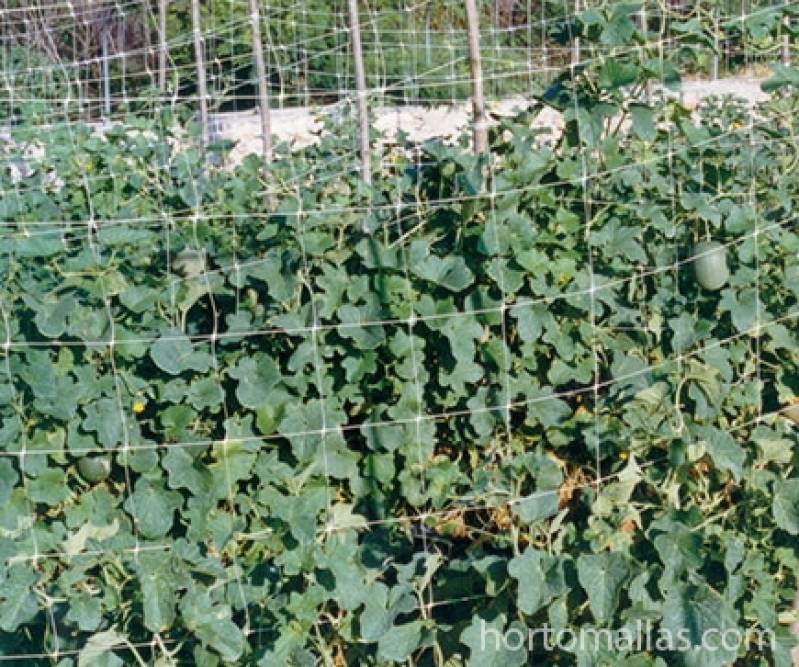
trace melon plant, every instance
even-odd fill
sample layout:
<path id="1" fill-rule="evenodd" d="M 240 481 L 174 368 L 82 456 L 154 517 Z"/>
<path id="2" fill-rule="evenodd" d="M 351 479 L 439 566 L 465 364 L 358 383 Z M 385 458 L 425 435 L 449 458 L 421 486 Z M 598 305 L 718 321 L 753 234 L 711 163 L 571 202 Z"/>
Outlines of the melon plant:
<path id="1" fill-rule="evenodd" d="M 346 169 L 353 145 L 337 136 L 266 165 L 253 156 L 230 170 L 209 166 L 199 151 L 179 148 L 182 129 L 167 114 L 156 124 L 135 121 L 98 135 L 78 125 L 15 129 L 13 140 L 43 145 L 21 178 L 0 171 L 5 197 L 0 206 L 0 514 L 0 658 L 28 655 L 32 664 L 363 665 L 765 665 L 790 666 L 792 603 L 799 573 L 799 484 L 796 424 L 779 416 L 786 397 L 799 392 L 797 175 L 785 165 L 799 135 L 799 100 L 780 94 L 747 119 L 746 142 L 715 121 L 725 109 L 721 99 L 691 115 L 675 103 L 631 103 L 625 90 L 650 76 L 652 68 L 608 60 L 563 81 L 552 102 L 578 104 L 565 134 L 544 147 L 529 123 L 534 107 L 494 128 L 490 158 L 475 158 L 464 146 L 433 142 L 374 161 L 382 167 L 370 189 Z M 736 258 L 718 296 L 690 289 L 694 267 L 681 262 L 698 222 L 722 238 Z M 586 649 L 571 643 L 518 642 L 518 635 L 547 626 L 583 636 L 634 629 L 640 623 L 654 632 L 651 648 L 623 642 Z M 630 5 L 591 13 L 586 31 L 608 41 L 634 25 Z M 774 640 L 721 647 L 702 644 L 703 633 L 761 632 Z M 171 261 L 183 248 L 204 249 L 202 281 L 182 275 Z M 687 637 L 687 646 L 653 643 L 667 634 Z M 13 144 L 2 144 L 3 160 L 17 155 Z"/>

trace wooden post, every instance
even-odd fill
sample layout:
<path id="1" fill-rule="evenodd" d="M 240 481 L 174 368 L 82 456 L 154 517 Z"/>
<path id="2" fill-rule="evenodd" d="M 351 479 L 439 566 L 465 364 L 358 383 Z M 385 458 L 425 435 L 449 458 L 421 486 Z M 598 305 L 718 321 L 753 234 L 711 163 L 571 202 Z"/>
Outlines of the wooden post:
<path id="1" fill-rule="evenodd" d="M 579 64 L 581 57 L 581 44 L 579 35 L 572 35 L 573 40 L 571 64 L 572 69 Z M 575 17 L 581 12 L 581 5 L 580 0 L 575 0 Z"/>
<path id="2" fill-rule="evenodd" d="M 715 9 L 713 13 L 713 28 L 714 32 L 713 37 L 713 51 L 711 63 L 711 79 L 714 81 L 718 80 L 719 74 L 719 40 L 718 36 L 719 28 L 719 18 L 718 9 Z"/>
<path id="3" fill-rule="evenodd" d="M 269 91 L 261 36 L 260 23 L 259 0 L 249 0 L 250 16 L 253 44 L 253 52 L 256 68 L 256 74 L 258 81 L 259 106 L 261 126 L 263 157 L 267 163 L 272 162 L 272 145 Z"/>
<path id="4" fill-rule="evenodd" d="M 102 67 L 103 87 L 103 112 L 107 119 L 110 120 L 111 110 L 111 93 L 110 89 L 109 54 L 108 29 L 103 27 L 101 38 Z"/>
<path id="5" fill-rule="evenodd" d="M 159 71 L 158 80 L 159 90 L 163 92 L 166 88 L 166 76 L 168 48 L 167 43 L 167 10 L 168 0 L 159 0 L 159 26 L 158 30 L 159 44 Z"/>
<path id="6" fill-rule="evenodd" d="M 643 2 L 641 6 L 640 15 L 641 32 L 644 44 L 640 52 L 641 61 L 643 61 L 646 55 L 647 50 L 649 46 L 648 41 L 648 28 L 649 20 L 647 10 L 646 2 Z M 651 86 L 649 81 L 647 81 L 643 92 L 645 101 L 648 103 L 651 96 Z"/>
<path id="7" fill-rule="evenodd" d="M 782 54 L 782 62 L 787 68 L 791 64 L 790 41 L 790 34 L 789 30 L 790 24 L 789 18 L 786 14 L 783 18 Z M 791 0 L 784 0 L 784 7 L 787 8 Z"/>
<path id="8" fill-rule="evenodd" d="M 363 60 L 358 7 L 358 0 L 349 0 L 350 36 L 353 54 L 357 93 L 357 104 L 359 128 L 359 136 L 362 179 L 368 184 L 372 184 L 371 171 L 368 110 L 365 72 Z"/>
<path id="9" fill-rule="evenodd" d="M 641 32 L 644 39 L 644 49 L 646 49 L 648 45 L 648 29 L 649 19 L 647 9 L 646 2 L 642 2 L 641 7 L 640 14 Z"/>
<path id="10" fill-rule="evenodd" d="M 204 42 L 201 31 L 200 9 L 199 0 L 191 0 L 193 37 L 196 65 L 197 82 L 200 111 L 200 120 L 202 128 L 202 147 L 204 148 L 208 145 L 209 139 L 209 130 L 208 107 L 206 77 L 204 61 Z"/>
<path id="11" fill-rule="evenodd" d="M 488 138 L 483 87 L 483 80 L 480 50 L 479 17 L 475 0 L 465 0 L 467 19 L 469 52 L 472 84 L 473 130 L 474 152 L 478 155 L 488 152 Z"/>
<path id="12" fill-rule="evenodd" d="M 126 75 L 127 69 L 126 46 L 126 16 L 123 12 L 117 25 L 117 52 L 119 56 L 120 70 L 120 84 L 123 103 L 127 103 Z"/>
<path id="13" fill-rule="evenodd" d="M 432 55 L 431 32 L 433 2 L 429 2 L 425 10 L 424 22 L 425 30 L 425 51 L 426 65 L 429 67 L 432 63 Z"/>

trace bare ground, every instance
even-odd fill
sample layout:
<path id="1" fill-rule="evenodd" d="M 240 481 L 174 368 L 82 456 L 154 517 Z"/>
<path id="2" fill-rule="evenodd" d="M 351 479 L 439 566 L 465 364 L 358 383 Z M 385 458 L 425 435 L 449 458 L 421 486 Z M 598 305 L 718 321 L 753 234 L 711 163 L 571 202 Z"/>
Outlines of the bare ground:
<path id="1" fill-rule="evenodd" d="M 470 108 L 467 102 L 452 105 L 381 107 L 374 110 L 376 119 L 374 125 L 386 142 L 390 142 L 399 131 L 406 133 L 411 141 L 420 142 L 438 137 L 450 140 L 458 136 L 469 126 Z M 271 111 L 272 132 L 279 140 L 287 142 L 294 149 L 303 148 L 318 141 L 323 131 L 323 119 L 327 117 L 334 120 L 340 116 L 343 106 L 336 104 L 325 107 L 277 109 Z M 256 111 L 215 114 L 212 118 L 211 132 L 213 136 L 234 141 L 236 145 L 230 157 L 232 163 L 237 163 L 250 153 L 259 153 L 261 149 L 260 121 Z M 734 95 L 742 98 L 754 105 L 768 96 L 760 90 L 761 79 L 749 78 L 731 78 L 714 81 L 698 80 L 684 82 L 677 96 L 687 103 L 697 102 L 704 98 L 717 95 Z M 528 104 L 524 97 L 517 97 L 489 103 L 489 111 L 493 117 L 507 116 Z M 559 114 L 551 110 L 544 110 L 536 120 L 533 126 L 550 129 L 555 136 L 563 124 Z"/>

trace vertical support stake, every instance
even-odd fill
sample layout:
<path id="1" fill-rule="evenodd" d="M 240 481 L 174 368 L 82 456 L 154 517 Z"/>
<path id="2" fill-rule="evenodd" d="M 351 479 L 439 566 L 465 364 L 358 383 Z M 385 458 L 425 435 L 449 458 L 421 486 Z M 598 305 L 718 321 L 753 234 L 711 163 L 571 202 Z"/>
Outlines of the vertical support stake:
<path id="1" fill-rule="evenodd" d="M 784 66 L 789 67 L 791 63 L 790 42 L 790 30 L 789 32 L 790 24 L 789 18 L 786 14 L 783 18 L 782 54 L 782 61 Z M 786 9 L 789 5 L 791 0 L 784 0 L 783 4 Z"/>
<path id="2" fill-rule="evenodd" d="M 200 110 L 200 121 L 202 128 L 202 147 L 206 148 L 209 142 L 209 129 L 208 106 L 206 76 L 204 60 L 204 41 L 202 36 L 199 0 L 191 0 L 193 38 L 196 63 L 197 84 Z"/>
<path id="3" fill-rule="evenodd" d="M 166 88 L 166 75 L 168 50 L 167 41 L 167 10 L 168 0 L 159 0 L 159 26 L 158 30 L 159 46 L 159 73 L 158 80 L 159 90 L 163 92 Z"/>
<path id="4" fill-rule="evenodd" d="M 372 181 L 371 172 L 371 161 L 369 135 L 369 126 L 365 72 L 363 59 L 358 6 L 358 0 L 349 0 L 350 37 L 353 55 L 357 94 L 357 105 L 359 129 L 359 136 L 361 167 L 361 176 L 365 183 L 371 185 Z"/>
<path id="5" fill-rule="evenodd" d="M 581 59 L 581 43 L 579 35 L 573 35 L 572 57 L 571 62 L 572 69 L 578 65 Z M 581 13 L 581 4 L 580 0 L 575 0 L 574 9 L 575 7 L 575 17 Z"/>
<path id="6" fill-rule="evenodd" d="M 256 74 L 258 82 L 259 107 L 261 127 L 263 157 L 267 163 L 271 162 L 273 150 L 272 143 L 269 92 L 266 70 L 264 59 L 260 25 L 259 0 L 249 0 L 250 15 L 253 43 L 253 52 L 256 68 Z"/>
<path id="7" fill-rule="evenodd" d="M 465 0 L 467 19 L 469 54 L 471 72 L 472 86 L 473 128 L 474 152 L 478 155 L 485 154 L 488 150 L 488 137 L 483 86 L 483 79 L 480 49 L 479 16 L 475 0 Z"/>
<path id="8" fill-rule="evenodd" d="M 102 70 L 103 86 L 103 112 L 107 119 L 110 119 L 111 111 L 111 98 L 110 85 L 109 62 L 109 41 L 107 28 L 104 28 L 101 35 Z"/>
<path id="9" fill-rule="evenodd" d="M 718 35 L 719 31 L 719 16 L 718 9 L 715 9 L 713 13 L 713 28 L 714 32 L 713 37 L 713 51 L 711 63 L 711 79 L 714 81 L 718 80 L 719 76 L 719 39 Z"/>
<path id="10" fill-rule="evenodd" d="M 641 6 L 640 17 L 641 27 L 641 31 L 644 43 L 641 49 L 641 60 L 644 61 L 649 45 L 648 39 L 649 37 L 649 18 L 647 10 L 646 1 L 644 1 Z M 651 97 L 651 86 L 649 81 L 647 81 L 644 90 L 644 100 L 648 103 Z"/>
<path id="11" fill-rule="evenodd" d="M 117 26 L 117 51 L 119 55 L 120 71 L 120 83 L 123 103 L 127 105 L 127 97 L 126 78 L 127 68 L 126 45 L 126 16 L 123 11 Z"/>

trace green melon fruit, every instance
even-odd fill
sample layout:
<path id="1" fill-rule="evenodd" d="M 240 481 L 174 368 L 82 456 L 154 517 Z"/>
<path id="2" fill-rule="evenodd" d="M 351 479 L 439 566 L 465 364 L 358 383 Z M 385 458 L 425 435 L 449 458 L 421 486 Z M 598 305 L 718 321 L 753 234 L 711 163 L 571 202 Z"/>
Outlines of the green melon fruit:
<path id="1" fill-rule="evenodd" d="M 109 456 L 85 456 L 78 460 L 78 470 L 81 476 L 88 482 L 99 482 L 104 480 L 109 477 L 111 469 L 111 464 Z"/>
<path id="2" fill-rule="evenodd" d="M 714 291 L 721 289 L 727 282 L 730 276 L 730 272 L 727 264 L 726 253 L 726 248 L 717 242 L 701 242 L 694 247 L 694 269 L 696 280 L 704 289 Z"/>

